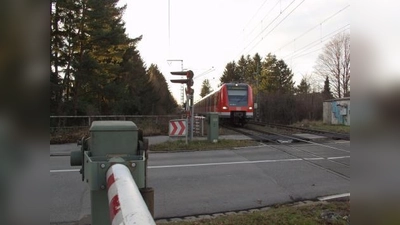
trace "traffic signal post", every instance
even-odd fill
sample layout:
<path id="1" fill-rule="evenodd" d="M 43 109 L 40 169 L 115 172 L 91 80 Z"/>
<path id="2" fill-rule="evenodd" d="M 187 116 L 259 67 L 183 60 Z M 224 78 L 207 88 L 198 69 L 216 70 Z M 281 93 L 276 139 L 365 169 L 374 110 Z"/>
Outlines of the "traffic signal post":
<path id="1" fill-rule="evenodd" d="M 170 81 L 173 83 L 177 83 L 186 84 L 186 98 L 185 111 L 187 115 L 187 125 L 188 129 L 186 135 L 186 144 L 187 142 L 188 135 L 190 138 L 190 142 L 193 138 L 193 134 L 194 114 L 194 110 L 193 101 L 194 91 L 192 87 L 194 83 L 193 78 L 194 74 L 193 71 L 189 70 L 187 71 L 171 72 L 172 75 L 186 76 L 186 79 L 171 79 Z"/>

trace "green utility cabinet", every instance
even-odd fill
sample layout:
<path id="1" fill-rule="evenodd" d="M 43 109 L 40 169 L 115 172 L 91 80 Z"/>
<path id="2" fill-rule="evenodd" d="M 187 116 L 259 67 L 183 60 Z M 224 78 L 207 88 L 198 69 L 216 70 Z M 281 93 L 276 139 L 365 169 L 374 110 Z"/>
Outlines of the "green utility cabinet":
<path id="1" fill-rule="evenodd" d="M 138 128 L 133 122 L 129 121 L 94 121 L 91 126 L 90 130 L 90 134 L 91 139 L 89 143 L 91 144 L 90 149 L 92 149 L 92 156 L 105 156 L 115 154 L 134 155 L 138 155 L 139 148 L 137 150 L 138 136 Z"/>
<path id="2" fill-rule="evenodd" d="M 82 166 L 81 170 L 82 180 L 88 184 L 91 197 L 92 225 L 101 225 L 110 224 L 108 201 L 106 186 L 107 186 L 106 175 L 107 170 L 115 163 L 123 164 L 129 169 L 136 184 L 141 192 L 150 189 L 146 187 L 146 176 L 148 140 L 143 137 L 142 131 L 137 128 L 136 124 L 131 121 L 95 121 L 91 124 L 90 131 L 90 136 L 81 140 L 78 144 L 82 145 L 81 150 L 71 152 L 71 166 Z M 154 212 L 154 205 L 145 199 L 146 204 L 148 204 L 150 212 Z M 152 193 L 146 195 L 154 194 Z"/>
<path id="3" fill-rule="evenodd" d="M 218 142 L 219 126 L 219 114 L 217 113 L 208 113 L 207 116 L 208 128 L 207 135 L 208 141 L 215 143 Z"/>

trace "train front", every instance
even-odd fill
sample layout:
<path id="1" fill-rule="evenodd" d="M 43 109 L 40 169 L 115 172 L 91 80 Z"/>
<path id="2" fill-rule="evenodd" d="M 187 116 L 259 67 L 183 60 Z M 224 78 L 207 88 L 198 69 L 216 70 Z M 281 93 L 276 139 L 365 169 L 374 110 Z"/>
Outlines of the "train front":
<path id="1" fill-rule="evenodd" d="M 239 84 L 227 83 L 226 86 L 226 91 L 223 92 L 226 93 L 226 97 L 223 102 L 222 110 L 226 116 L 229 112 L 229 117 L 232 123 L 239 125 L 244 125 L 248 119 L 253 119 L 253 101 L 252 88 L 247 84 Z"/>

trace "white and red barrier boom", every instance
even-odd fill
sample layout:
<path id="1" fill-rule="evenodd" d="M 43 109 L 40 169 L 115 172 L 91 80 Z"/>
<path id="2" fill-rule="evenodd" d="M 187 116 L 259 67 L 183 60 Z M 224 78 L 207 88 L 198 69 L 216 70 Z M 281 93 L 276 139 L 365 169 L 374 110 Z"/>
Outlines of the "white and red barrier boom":
<path id="1" fill-rule="evenodd" d="M 113 164 L 109 169 L 106 174 L 107 180 L 107 185 L 110 214 L 110 218 L 113 225 L 131 225 L 135 224 L 146 225 L 155 225 L 155 222 L 150 213 L 135 182 L 132 177 L 131 173 L 128 168 L 124 165 L 120 164 Z"/>

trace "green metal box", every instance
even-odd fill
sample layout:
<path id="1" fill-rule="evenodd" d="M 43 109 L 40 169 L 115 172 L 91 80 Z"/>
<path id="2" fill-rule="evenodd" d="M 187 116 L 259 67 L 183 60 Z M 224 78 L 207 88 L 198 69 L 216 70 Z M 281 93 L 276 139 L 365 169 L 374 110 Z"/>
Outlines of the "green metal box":
<path id="1" fill-rule="evenodd" d="M 139 132 L 136 124 L 131 121 L 94 121 L 90 128 L 90 137 L 88 140 L 88 151 L 83 151 L 83 156 L 84 180 L 88 183 L 91 190 L 99 190 L 104 189 L 106 182 L 106 172 L 111 165 L 115 163 L 120 163 L 125 165 L 129 168 L 136 183 L 139 188 L 145 187 L 145 161 L 146 159 L 144 153 L 140 151 L 139 146 L 138 134 Z"/>
<path id="2" fill-rule="evenodd" d="M 126 155 L 137 155 L 138 153 L 137 142 L 138 144 L 138 129 L 136 125 L 131 121 L 94 121 L 90 128 L 90 139 L 89 143 L 91 151 L 92 156 L 113 156 L 117 154 L 121 156 Z"/>
<path id="3" fill-rule="evenodd" d="M 215 143 L 218 142 L 219 126 L 219 114 L 217 113 L 209 113 L 207 114 L 208 130 L 207 135 L 208 141 Z"/>
<path id="4" fill-rule="evenodd" d="M 89 187 L 91 199 L 92 225 L 106 225 L 110 224 L 109 208 L 108 203 L 106 174 L 109 168 L 114 164 L 123 164 L 128 168 L 137 186 L 140 190 L 146 188 L 146 165 L 148 145 L 148 141 L 143 138 L 143 136 L 133 121 L 93 121 L 90 130 L 90 134 L 89 138 L 83 138 L 81 142 L 82 146 L 80 151 L 71 152 L 71 165 L 75 166 L 82 165 L 81 173 L 83 181 L 87 183 Z"/>

